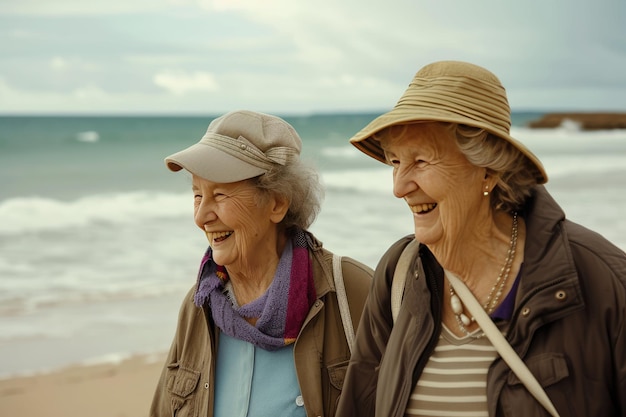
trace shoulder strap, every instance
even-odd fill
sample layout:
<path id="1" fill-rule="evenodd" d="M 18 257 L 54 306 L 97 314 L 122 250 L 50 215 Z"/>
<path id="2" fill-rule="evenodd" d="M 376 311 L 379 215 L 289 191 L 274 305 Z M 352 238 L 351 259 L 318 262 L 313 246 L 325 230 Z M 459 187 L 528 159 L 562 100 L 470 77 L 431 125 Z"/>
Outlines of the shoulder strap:
<path id="1" fill-rule="evenodd" d="M 445 274 L 455 291 L 461 299 L 463 303 L 476 320 L 485 334 L 499 353 L 502 358 L 519 378 L 529 391 L 546 410 L 554 417 L 558 417 L 559 415 L 549 398 L 537 380 L 507 341 L 468 288 L 458 277 L 444 269 Z"/>
<path id="2" fill-rule="evenodd" d="M 336 291 L 341 317 L 343 323 L 344 331 L 350 352 L 352 353 L 355 336 L 345 288 L 342 271 L 342 265 L 341 263 L 342 257 L 336 254 L 333 254 L 333 273 Z"/>
<path id="3" fill-rule="evenodd" d="M 399 312 L 402 301 L 408 269 L 417 249 L 419 242 L 412 240 L 403 250 L 397 262 L 391 286 L 391 308 L 393 321 L 395 324 Z"/>

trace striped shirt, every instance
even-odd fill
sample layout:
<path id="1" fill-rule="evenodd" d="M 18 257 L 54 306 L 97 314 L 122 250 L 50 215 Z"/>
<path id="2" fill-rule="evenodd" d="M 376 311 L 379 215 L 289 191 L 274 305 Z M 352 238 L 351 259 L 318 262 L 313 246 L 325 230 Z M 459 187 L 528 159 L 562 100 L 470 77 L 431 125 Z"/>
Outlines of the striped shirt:
<path id="1" fill-rule="evenodd" d="M 405 416 L 414 417 L 488 417 L 486 389 L 486 379 L 488 368 L 498 354 L 486 335 L 478 339 L 469 336 L 457 337 L 444 326 L 438 343 L 412 393 L 405 412 Z M 482 330 L 478 329 L 474 334 L 478 334 Z"/>

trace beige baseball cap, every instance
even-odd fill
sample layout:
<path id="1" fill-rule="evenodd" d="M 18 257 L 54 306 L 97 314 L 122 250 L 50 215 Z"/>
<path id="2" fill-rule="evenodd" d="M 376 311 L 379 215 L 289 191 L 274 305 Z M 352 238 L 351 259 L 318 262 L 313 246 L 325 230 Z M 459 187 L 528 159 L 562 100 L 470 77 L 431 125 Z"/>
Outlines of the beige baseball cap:
<path id="1" fill-rule="evenodd" d="M 298 158 L 302 147 L 302 141 L 293 127 L 282 119 L 276 116 L 245 110 L 239 110 L 227 113 L 213 120 L 209 125 L 205 134 L 198 143 L 165 158 L 166 166 L 172 171 L 186 170 L 193 174 L 214 182 L 225 183 L 235 182 L 255 177 L 267 173 L 274 164 L 285 165 Z"/>

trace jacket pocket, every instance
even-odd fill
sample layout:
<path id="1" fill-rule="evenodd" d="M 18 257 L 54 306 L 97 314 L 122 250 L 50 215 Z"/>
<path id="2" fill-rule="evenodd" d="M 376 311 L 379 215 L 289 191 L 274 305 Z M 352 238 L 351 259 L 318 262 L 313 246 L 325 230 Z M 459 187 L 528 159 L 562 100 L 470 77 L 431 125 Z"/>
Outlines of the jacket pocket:
<path id="1" fill-rule="evenodd" d="M 167 365 L 167 389 L 170 396 L 172 410 L 172 415 L 178 417 L 194 415 L 194 411 L 195 403 L 193 395 L 200 379 L 201 373 L 195 370 L 181 366 L 178 362 Z"/>
<path id="2" fill-rule="evenodd" d="M 349 362 L 348 360 L 342 361 L 338 363 L 327 366 L 329 377 L 329 381 L 332 386 L 339 391 L 342 391 L 344 381 L 346 374 Z"/>
<path id="3" fill-rule="evenodd" d="M 526 365 L 530 371 L 535 377 L 541 386 L 545 388 L 558 382 L 569 376 L 569 372 L 566 359 L 565 359 L 564 355 L 556 353 L 547 353 L 535 356 L 525 361 Z M 512 370 L 509 374 L 507 382 L 510 385 L 522 384 L 522 382 L 516 374 Z"/>
<path id="4" fill-rule="evenodd" d="M 344 382 L 348 366 L 349 360 L 341 360 L 327 365 L 326 367 L 328 375 L 328 386 L 324 388 L 326 395 L 326 399 L 325 400 L 326 404 L 324 407 L 326 416 L 334 416 L 336 412 L 341 392 Z"/>
<path id="5" fill-rule="evenodd" d="M 544 353 L 525 360 L 527 367 L 543 388 L 555 407 L 560 410 L 560 415 L 577 415 L 563 412 L 568 406 L 567 394 L 557 384 L 570 376 L 565 356 L 559 353 Z M 531 416 L 536 417 L 549 416 L 549 414 L 538 401 L 534 399 L 531 393 L 513 371 L 509 370 L 505 385 L 500 395 L 499 402 L 502 411 L 497 415 L 514 416 Z"/>

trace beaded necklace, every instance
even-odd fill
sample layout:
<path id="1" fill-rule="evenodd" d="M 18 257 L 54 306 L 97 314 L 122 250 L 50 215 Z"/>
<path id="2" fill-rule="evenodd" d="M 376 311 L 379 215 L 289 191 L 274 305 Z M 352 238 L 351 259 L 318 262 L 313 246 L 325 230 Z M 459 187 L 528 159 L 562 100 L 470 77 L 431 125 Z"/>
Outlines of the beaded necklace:
<path id="1" fill-rule="evenodd" d="M 489 314 L 493 312 L 498 304 L 509 276 L 516 251 L 518 232 L 518 217 L 517 212 L 513 212 L 513 221 L 511 234 L 510 245 L 504 265 L 501 269 L 499 274 L 482 308 Z M 451 307 L 461 331 L 476 338 L 484 337 L 484 333 L 476 335 L 467 329 L 474 320 L 473 316 L 471 319 L 465 314 L 462 302 L 450 285 L 449 287 Z"/>

